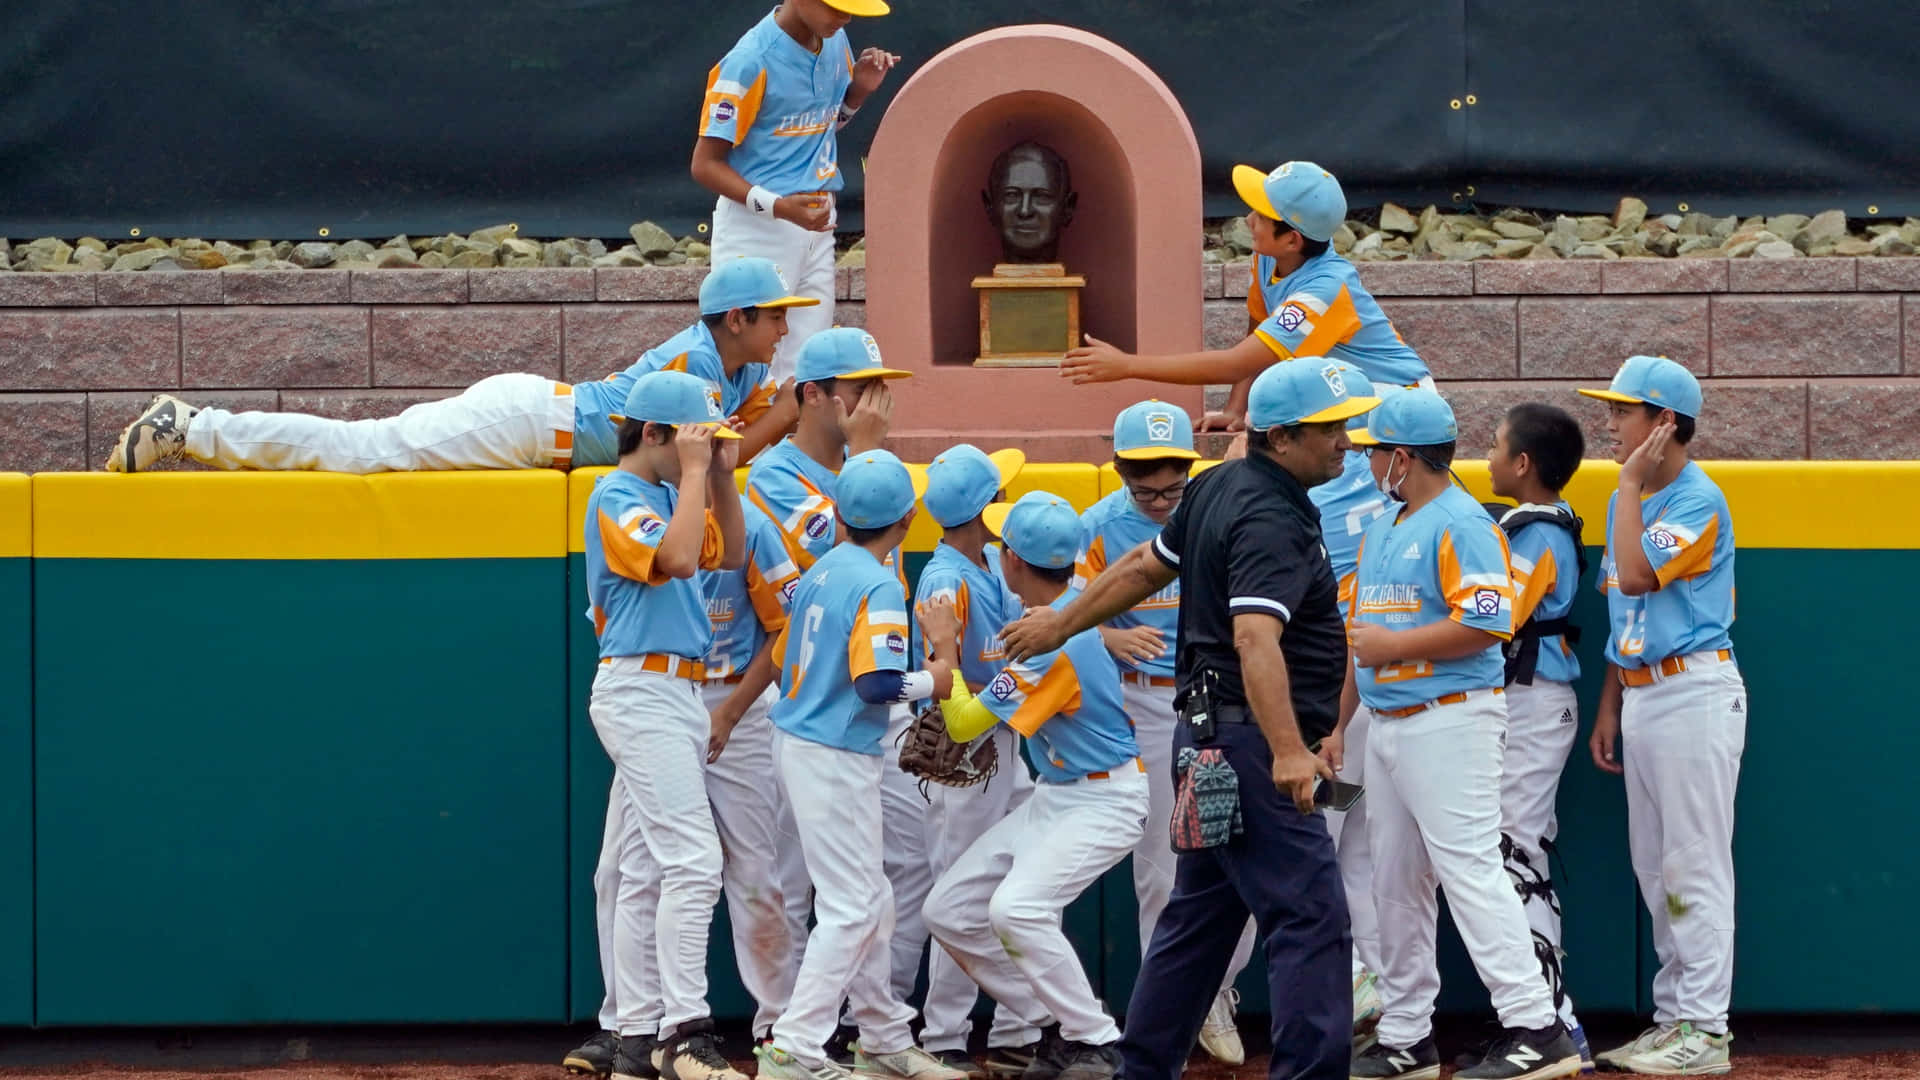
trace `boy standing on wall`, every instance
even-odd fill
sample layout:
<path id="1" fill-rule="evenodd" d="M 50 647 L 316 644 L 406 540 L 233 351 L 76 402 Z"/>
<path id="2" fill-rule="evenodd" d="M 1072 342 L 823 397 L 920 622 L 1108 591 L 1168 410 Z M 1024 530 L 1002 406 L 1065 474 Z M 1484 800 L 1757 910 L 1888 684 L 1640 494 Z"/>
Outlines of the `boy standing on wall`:
<path id="1" fill-rule="evenodd" d="M 793 313 L 789 336 L 774 356 L 773 379 L 782 384 L 793 374 L 798 352 L 808 338 L 832 325 L 835 299 L 834 227 L 837 221 L 835 195 L 845 184 L 837 161 L 837 136 L 900 58 L 870 46 L 855 59 L 844 30 L 854 16 L 880 16 L 891 10 L 885 0 L 785 0 L 748 31 L 709 73 L 691 171 L 694 180 L 717 195 L 712 228 L 712 258 L 716 265 L 737 254 L 770 258 L 802 296 L 820 301 L 817 307 Z"/>

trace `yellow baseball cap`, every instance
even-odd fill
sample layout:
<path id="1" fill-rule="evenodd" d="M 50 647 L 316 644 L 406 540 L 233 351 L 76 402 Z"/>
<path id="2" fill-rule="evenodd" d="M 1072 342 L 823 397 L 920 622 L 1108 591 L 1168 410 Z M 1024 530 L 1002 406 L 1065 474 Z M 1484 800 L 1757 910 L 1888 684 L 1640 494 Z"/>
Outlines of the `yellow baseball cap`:
<path id="1" fill-rule="evenodd" d="M 882 16 L 890 13 L 890 6 L 883 0 L 823 0 L 828 6 L 847 14 L 858 16 Z"/>

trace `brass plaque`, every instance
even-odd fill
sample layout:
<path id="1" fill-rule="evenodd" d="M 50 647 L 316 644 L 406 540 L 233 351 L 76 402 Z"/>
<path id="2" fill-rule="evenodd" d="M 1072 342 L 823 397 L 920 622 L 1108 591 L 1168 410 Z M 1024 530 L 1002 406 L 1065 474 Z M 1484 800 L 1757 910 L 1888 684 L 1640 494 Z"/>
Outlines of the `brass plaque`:
<path id="1" fill-rule="evenodd" d="M 1069 321 L 1069 291 L 1065 289 L 1000 289 L 987 293 L 989 334 L 992 354 L 1063 353 L 1071 347 Z"/>

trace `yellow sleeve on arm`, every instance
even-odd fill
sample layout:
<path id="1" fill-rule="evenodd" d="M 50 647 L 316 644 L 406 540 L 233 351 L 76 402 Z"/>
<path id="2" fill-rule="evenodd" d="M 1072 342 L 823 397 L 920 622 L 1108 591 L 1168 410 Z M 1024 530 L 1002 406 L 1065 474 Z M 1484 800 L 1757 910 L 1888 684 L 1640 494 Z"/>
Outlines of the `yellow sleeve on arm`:
<path id="1" fill-rule="evenodd" d="M 958 742 L 969 742 L 990 730 L 999 722 L 999 718 L 981 702 L 973 696 L 962 680 L 956 679 L 952 695 L 939 703 L 950 736 Z"/>

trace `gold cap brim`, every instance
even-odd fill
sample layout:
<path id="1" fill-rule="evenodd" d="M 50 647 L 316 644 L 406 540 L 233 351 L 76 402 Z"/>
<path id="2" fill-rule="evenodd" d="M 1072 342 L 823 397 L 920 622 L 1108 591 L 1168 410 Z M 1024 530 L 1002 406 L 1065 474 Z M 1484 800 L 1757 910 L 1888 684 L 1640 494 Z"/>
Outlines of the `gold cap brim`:
<path id="1" fill-rule="evenodd" d="M 1233 186 L 1246 204 L 1264 216 L 1276 221 L 1281 220 L 1281 215 L 1274 207 L 1266 193 L 1265 186 L 1266 174 L 1252 166 L 1235 165 L 1232 175 Z"/>

